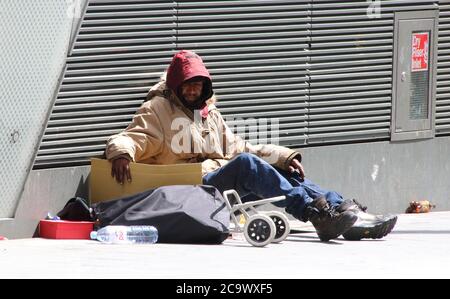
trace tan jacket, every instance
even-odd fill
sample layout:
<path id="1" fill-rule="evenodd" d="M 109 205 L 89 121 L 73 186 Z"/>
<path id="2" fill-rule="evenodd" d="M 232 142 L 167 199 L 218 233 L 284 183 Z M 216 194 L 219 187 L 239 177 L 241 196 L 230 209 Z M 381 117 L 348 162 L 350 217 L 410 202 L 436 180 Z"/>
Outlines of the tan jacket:
<path id="1" fill-rule="evenodd" d="M 184 107 L 179 99 L 171 90 L 167 88 L 165 82 L 161 81 L 152 88 L 147 96 L 147 100 L 138 110 L 129 126 L 121 133 L 111 136 L 107 142 L 106 155 L 107 159 L 112 160 L 118 157 L 126 157 L 135 162 L 153 164 L 172 164 L 201 162 L 203 176 L 227 164 L 229 160 L 241 153 L 246 152 L 254 154 L 265 160 L 276 167 L 287 170 L 293 158 L 301 159 L 300 153 L 282 146 L 270 145 L 252 145 L 233 133 L 226 124 L 220 113 L 214 104 L 214 97 L 208 100 L 208 108 L 202 117 L 199 110 L 194 112 Z"/>

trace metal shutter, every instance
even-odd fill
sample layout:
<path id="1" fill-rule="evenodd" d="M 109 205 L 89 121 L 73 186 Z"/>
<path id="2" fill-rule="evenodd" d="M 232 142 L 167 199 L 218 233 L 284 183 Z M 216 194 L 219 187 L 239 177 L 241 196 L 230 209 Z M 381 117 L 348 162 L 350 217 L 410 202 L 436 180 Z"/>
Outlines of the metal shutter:
<path id="1" fill-rule="evenodd" d="M 279 118 L 280 144 L 304 143 L 306 136 L 307 79 L 306 75 L 308 39 L 309 1 L 284 1 L 278 0 L 256 1 L 178 1 L 178 49 L 193 49 L 202 56 L 213 77 L 213 84 L 219 101 L 217 105 L 231 127 L 246 124 L 250 124 L 246 136 L 248 140 L 255 142 L 255 136 L 249 136 L 248 132 L 254 132 L 257 119 L 267 119 L 270 132 L 271 118 Z M 269 131 L 258 132 L 271 137 Z M 250 119 L 254 119 L 254 126 L 251 123 Z"/>
<path id="2" fill-rule="evenodd" d="M 420 10 L 437 8 L 432 1 L 380 1 L 381 18 L 369 18 L 367 14 L 369 2 L 365 1 L 344 2 L 335 0 L 313 0 L 312 11 L 311 47 L 309 120 L 308 127 L 308 144 L 314 145 L 319 144 L 384 140 L 389 140 L 390 136 L 392 75 L 393 23 L 393 11 L 406 10 Z"/>
<path id="3" fill-rule="evenodd" d="M 72 55 L 68 59 L 66 72 L 35 163 L 35 168 L 86 164 L 92 156 L 102 155 L 107 137 L 122 130 L 129 123 L 137 108 L 141 105 L 151 85 L 159 80 L 159 76 L 166 68 L 176 48 L 176 24 L 175 5 L 173 1 L 151 1 L 135 0 L 131 1 L 91 0 L 89 4 L 76 40 Z"/>
<path id="4" fill-rule="evenodd" d="M 382 140 L 390 139 L 393 26 L 393 11 L 436 9 L 436 1 L 381 1 L 381 18 L 368 19 L 367 12 L 369 1 L 307 0 L 245 0 L 211 1 L 91 0 L 76 41 L 74 51 L 68 59 L 68 68 L 38 154 L 34 168 L 42 168 L 88 164 L 89 157 L 102 155 L 107 137 L 124 129 L 144 99 L 148 89 L 165 69 L 176 49 L 192 49 L 199 53 L 212 73 L 214 85 L 219 101 L 218 105 L 225 117 L 234 117 L 229 125 L 250 124 L 249 132 L 254 132 L 257 126 L 249 120 L 278 118 L 281 145 L 301 146 Z M 437 117 L 437 134 L 444 135 L 450 131 L 449 76 L 449 1 L 441 1 L 439 48 Z M 268 122 L 269 129 L 276 129 L 276 123 Z M 254 136 L 246 134 L 249 140 L 254 141 Z"/>
<path id="5" fill-rule="evenodd" d="M 443 1 L 441 0 L 439 4 L 440 8 L 439 23 L 438 59 L 437 80 L 436 109 L 436 136 L 450 135 L 450 1 L 448 0 Z"/>

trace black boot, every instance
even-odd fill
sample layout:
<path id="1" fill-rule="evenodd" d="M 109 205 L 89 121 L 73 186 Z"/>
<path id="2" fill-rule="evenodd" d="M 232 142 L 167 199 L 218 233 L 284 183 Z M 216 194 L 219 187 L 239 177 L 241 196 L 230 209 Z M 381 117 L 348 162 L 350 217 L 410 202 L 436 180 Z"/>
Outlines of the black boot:
<path id="1" fill-rule="evenodd" d="M 331 208 L 324 197 L 321 197 L 314 200 L 310 203 L 306 209 L 306 216 L 308 220 L 312 223 L 315 228 L 318 235 L 321 241 L 328 241 L 335 238 L 344 233 L 351 228 L 353 224 L 357 221 L 358 217 L 351 211 L 347 211 L 340 213 Z"/>
<path id="2" fill-rule="evenodd" d="M 388 234 L 392 231 L 397 221 L 397 215 L 373 215 L 366 212 L 367 208 L 363 206 L 355 200 L 345 200 L 337 209 L 338 212 L 350 211 L 357 215 L 358 219 L 355 223 L 347 232 L 343 234 L 344 238 L 348 240 L 360 240 L 364 238 L 378 239 L 382 238 Z"/>

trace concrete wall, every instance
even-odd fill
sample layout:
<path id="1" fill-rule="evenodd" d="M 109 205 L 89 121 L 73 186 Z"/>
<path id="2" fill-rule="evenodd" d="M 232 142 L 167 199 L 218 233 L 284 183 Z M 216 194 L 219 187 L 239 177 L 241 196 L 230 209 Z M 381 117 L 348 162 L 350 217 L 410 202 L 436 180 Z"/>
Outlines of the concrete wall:
<path id="1" fill-rule="evenodd" d="M 0 219 L 0 235 L 10 238 L 27 238 L 33 236 L 37 227 L 39 220 L 44 218 L 49 211 L 54 215 L 63 208 L 66 202 L 72 197 L 77 196 L 87 198 L 88 194 L 88 178 L 90 166 L 73 168 L 66 168 L 32 171 L 28 179 L 14 218 Z"/>
<path id="2" fill-rule="evenodd" d="M 347 198 L 356 198 L 369 207 L 370 211 L 383 213 L 390 212 L 399 213 L 404 212 L 411 200 L 429 200 L 437 205 L 436 210 L 450 210 L 450 137 L 443 137 L 426 140 L 390 143 L 384 142 L 309 148 L 303 149 L 303 161 L 307 176 L 318 184 L 325 188 L 337 191 Z"/>

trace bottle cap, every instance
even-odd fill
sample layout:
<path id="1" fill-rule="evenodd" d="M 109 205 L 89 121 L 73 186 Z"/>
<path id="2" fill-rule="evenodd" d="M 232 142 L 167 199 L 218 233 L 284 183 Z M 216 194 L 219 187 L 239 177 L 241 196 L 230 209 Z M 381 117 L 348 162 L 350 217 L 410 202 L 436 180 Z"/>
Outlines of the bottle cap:
<path id="1" fill-rule="evenodd" d="M 90 233 L 90 237 L 92 240 L 96 240 L 97 238 L 97 231 L 93 231 Z"/>

